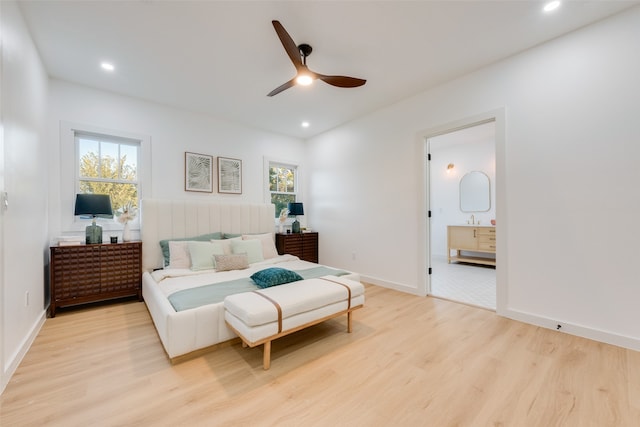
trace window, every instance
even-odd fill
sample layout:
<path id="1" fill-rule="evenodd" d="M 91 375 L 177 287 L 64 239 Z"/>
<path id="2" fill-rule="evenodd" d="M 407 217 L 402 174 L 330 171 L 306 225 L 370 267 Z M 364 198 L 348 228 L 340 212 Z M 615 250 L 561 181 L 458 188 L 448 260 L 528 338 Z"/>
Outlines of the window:
<path id="1" fill-rule="evenodd" d="M 282 209 L 287 208 L 289 202 L 297 202 L 298 192 L 298 170 L 297 166 L 284 164 L 275 162 L 269 162 L 269 182 L 270 200 L 275 206 L 275 216 L 278 217 Z"/>
<path id="2" fill-rule="evenodd" d="M 126 204 L 130 202 L 134 207 L 138 206 L 139 193 L 138 188 L 139 173 L 138 164 L 140 141 L 113 136 L 85 133 L 75 131 L 76 153 L 76 193 L 108 194 L 111 196 L 112 208 L 114 212 L 120 209 Z"/>

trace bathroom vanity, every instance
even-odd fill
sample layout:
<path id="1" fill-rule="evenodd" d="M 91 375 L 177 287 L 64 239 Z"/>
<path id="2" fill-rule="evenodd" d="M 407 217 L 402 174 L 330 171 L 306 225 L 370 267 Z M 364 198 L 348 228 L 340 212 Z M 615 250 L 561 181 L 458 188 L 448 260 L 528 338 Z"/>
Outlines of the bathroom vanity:
<path id="1" fill-rule="evenodd" d="M 456 226 L 449 225 L 447 229 L 448 253 L 448 263 L 455 262 L 461 262 L 496 266 L 495 251 L 496 253 L 496 234 L 495 226 L 464 225 Z M 493 257 L 488 257 L 480 256 L 480 254 L 493 254 Z M 452 255 L 452 251 L 455 251 L 455 255 Z"/>

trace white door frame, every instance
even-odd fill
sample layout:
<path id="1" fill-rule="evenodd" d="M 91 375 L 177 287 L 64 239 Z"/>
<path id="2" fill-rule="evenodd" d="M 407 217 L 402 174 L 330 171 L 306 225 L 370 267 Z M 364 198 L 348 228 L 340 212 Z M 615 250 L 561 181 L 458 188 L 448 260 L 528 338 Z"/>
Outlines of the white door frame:
<path id="1" fill-rule="evenodd" d="M 420 209 L 418 225 L 418 295 L 431 295 L 431 277 L 428 273 L 431 263 L 430 237 L 431 233 L 429 213 L 431 209 L 430 204 L 430 166 L 427 157 L 429 153 L 428 139 L 459 130 L 489 122 L 495 122 L 496 177 L 496 221 L 500 229 L 496 234 L 497 244 L 496 257 L 497 261 L 496 270 L 496 313 L 502 314 L 507 306 L 507 282 L 508 260 L 507 240 L 508 230 L 506 194 L 506 140 L 505 109 L 501 108 L 441 125 L 419 132 L 416 139 L 416 157 L 419 162 L 419 168 L 418 205 Z"/>

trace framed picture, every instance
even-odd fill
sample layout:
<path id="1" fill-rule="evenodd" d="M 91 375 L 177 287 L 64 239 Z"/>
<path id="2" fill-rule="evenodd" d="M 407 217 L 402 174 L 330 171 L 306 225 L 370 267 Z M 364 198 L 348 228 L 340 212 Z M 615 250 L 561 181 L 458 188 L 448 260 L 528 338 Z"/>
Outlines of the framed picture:
<path id="1" fill-rule="evenodd" d="M 213 193 L 213 186 L 212 182 L 213 174 L 213 156 L 195 153 L 185 152 L 185 191 L 206 192 Z"/>
<path id="2" fill-rule="evenodd" d="M 218 192 L 223 193 L 242 194 L 242 161 L 238 159 L 234 159 L 221 157 L 218 157 Z"/>

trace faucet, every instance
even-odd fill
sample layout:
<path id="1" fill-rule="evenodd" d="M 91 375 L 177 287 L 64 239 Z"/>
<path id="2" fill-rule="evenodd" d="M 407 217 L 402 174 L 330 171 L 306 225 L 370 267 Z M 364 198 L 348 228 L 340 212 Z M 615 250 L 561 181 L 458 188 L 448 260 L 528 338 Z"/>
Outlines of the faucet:
<path id="1" fill-rule="evenodd" d="M 474 225 L 475 223 L 475 217 L 472 213 L 471 217 L 470 222 L 471 220 L 470 224 Z"/>

